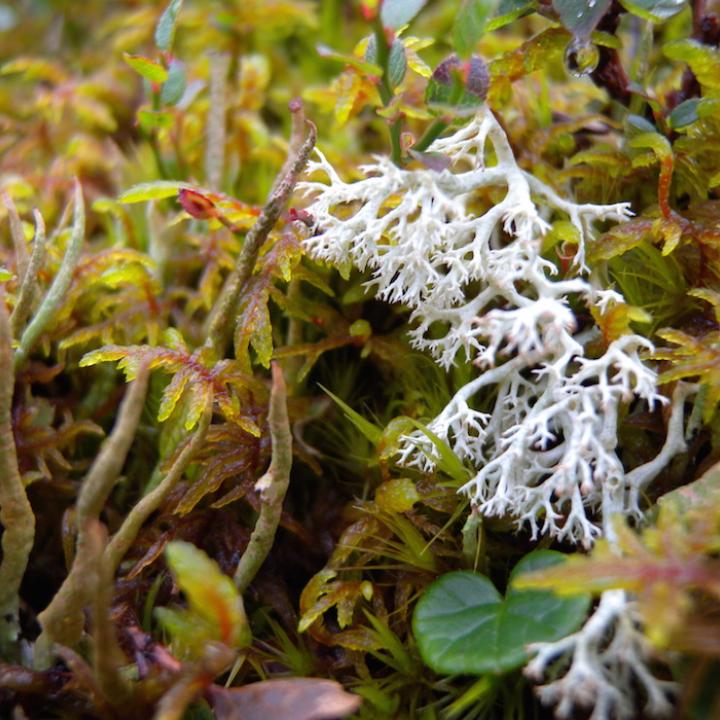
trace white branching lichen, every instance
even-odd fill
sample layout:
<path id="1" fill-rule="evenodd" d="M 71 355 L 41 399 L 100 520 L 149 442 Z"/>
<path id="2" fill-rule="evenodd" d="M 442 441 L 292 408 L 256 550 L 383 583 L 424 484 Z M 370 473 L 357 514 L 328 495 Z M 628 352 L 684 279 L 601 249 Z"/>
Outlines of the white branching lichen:
<path id="1" fill-rule="evenodd" d="M 529 647 L 536 653 L 525 669 L 526 676 L 538 681 L 547 676 L 549 667 L 571 657 L 569 666 L 564 675 L 537 689 L 542 702 L 556 706 L 556 715 L 561 718 L 575 718 L 577 708 L 593 707 L 592 720 L 603 720 L 607 718 L 630 719 L 638 716 L 634 700 L 642 692 L 645 696 L 645 712 L 651 716 L 661 717 L 668 716 L 672 710 L 671 698 L 676 690 L 674 683 L 657 679 L 648 668 L 651 652 L 646 639 L 642 633 L 633 603 L 622 589 L 603 592 L 599 605 L 580 631 L 554 643 L 539 643 Z"/>
<path id="2" fill-rule="evenodd" d="M 382 156 L 362 169 L 365 178 L 346 184 L 320 152 L 308 173 L 324 173 L 329 182 L 309 181 L 299 185 L 313 200 L 308 210 L 317 221 L 317 233 L 305 242 L 309 254 L 346 270 L 353 266 L 370 273 L 380 298 L 411 308 L 413 345 L 428 350 L 445 369 L 457 361 L 472 361 L 482 372 L 457 392 L 445 409 L 428 426 L 476 473 L 462 489 L 484 516 L 511 516 L 535 536 L 545 534 L 588 547 L 606 530 L 612 514 L 640 517 L 639 494 L 682 447 L 682 397 L 673 402 L 675 426 L 658 458 L 626 474 L 617 453 L 617 423 L 621 405 L 641 399 L 651 406 L 668 401 L 658 393 L 655 372 L 641 362 L 641 353 L 653 350 L 650 341 L 636 334 L 625 335 L 611 343 L 601 355 L 588 353 L 588 345 L 599 338 L 598 328 L 579 329 L 576 312 L 583 307 L 605 312 L 623 299 L 618 293 L 598 287 L 585 265 L 585 246 L 597 221 L 623 221 L 631 215 L 628 204 L 600 205 L 571 203 L 518 165 L 502 128 L 490 110 L 484 107 L 467 126 L 428 148 L 449 158 L 449 169 L 401 169 Z M 609 699 L 614 672 L 600 638 L 613 635 L 612 647 L 626 641 L 617 620 L 630 603 L 623 593 L 606 597 L 585 627 L 558 649 L 543 648 L 530 666 L 538 678 L 549 669 L 543 656 L 558 658 L 576 651 L 566 679 L 548 685 L 543 694 L 564 712 L 567 705 L 595 704 L 597 718 L 623 714 L 623 701 Z M 560 278 L 555 264 L 541 255 L 543 238 L 552 219 L 566 219 L 575 229 L 577 244 L 572 273 Z M 419 432 L 406 438 L 399 454 L 404 464 L 431 467 L 436 451 L 426 435 Z M 635 678 L 647 678 L 651 709 L 663 710 L 662 694 L 639 656 Z M 582 672 L 597 672 L 597 683 L 583 685 L 586 697 L 572 699 L 574 669 L 582 656 Z M 631 694 L 630 682 L 617 692 Z"/>

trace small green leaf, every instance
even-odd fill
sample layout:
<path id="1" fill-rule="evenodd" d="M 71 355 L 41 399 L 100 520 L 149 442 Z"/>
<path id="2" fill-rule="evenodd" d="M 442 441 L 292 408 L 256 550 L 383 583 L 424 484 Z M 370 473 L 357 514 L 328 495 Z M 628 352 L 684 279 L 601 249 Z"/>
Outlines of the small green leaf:
<path id="1" fill-rule="evenodd" d="M 581 236 L 577 227 L 569 221 L 563 220 L 557 220 L 552 225 L 550 229 L 543 238 L 541 248 L 543 254 L 547 254 L 555 246 L 562 243 L 567 243 L 573 245 L 579 245 Z"/>
<path id="2" fill-rule="evenodd" d="M 453 36 L 454 46 L 458 54 L 462 57 L 470 57 L 478 41 L 484 33 L 488 19 L 495 11 L 499 0 L 463 0 L 453 25 Z"/>
<path id="3" fill-rule="evenodd" d="M 672 129 L 679 129 L 687 126 L 695 122 L 699 119 L 698 110 L 698 106 L 701 101 L 699 98 L 691 98 L 681 103 L 675 107 L 668 117 L 668 123 Z"/>
<path id="4" fill-rule="evenodd" d="M 644 117 L 634 114 L 629 114 L 626 118 L 627 134 L 630 136 L 635 135 L 638 133 L 657 132 L 657 128 L 649 121 Z"/>
<path id="5" fill-rule="evenodd" d="M 143 56 L 124 53 L 123 57 L 126 63 L 145 79 L 152 83 L 159 84 L 164 83 L 168 78 L 168 72 L 161 64 Z"/>
<path id="6" fill-rule="evenodd" d="M 320 387 L 343 411 L 346 416 L 368 441 L 376 445 L 380 442 L 383 432 L 381 428 L 367 420 L 354 410 L 342 400 L 320 384 Z"/>
<path id="7" fill-rule="evenodd" d="M 495 17 L 488 21 L 485 28 L 485 32 L 493 32 L 511 23 L 519 18 L 534 12 L 537 8 L 537 4 L 536 0 L 501 0 Z"/>
<path id="8" fill-rule="evenodd" d="M 486 64 L 480 57 L 474 56 L 468 60 L 461 62 L 457 55 L 451 55 L 444 60 L 435 68 L 426 89 L 425 98 L 427 104 L 442 111 L 450 111 L 458 115 L 474 113 L 479 106 L 485 101 L 489 84 L 489 73 Z"/>
<path id="9" fill-rule="evenodd" d="M 13 277 L 13 273 L 3 267 L 0 267 L 0 282 L 4 282 L 12 279 Z"/>
<path id="10" fill-rule="evenodd" d="M 702 98 L 702 99 L 697 108 L 698 117 L 702 119 L 720 117 L 720 98 L 707 98 Z"/>
<path id="11" fill-rule="evenodd" d="M 171 0 L 162 15 L 156 27 L 155 36 L 155 42 L 157 47 L 162 51 L 169 52 L 172 48 L 177 20 L 178 15 L 183 4 L 183 0 Z"/>
<path id="12" fill-rule="evenodd" d="M 173 113 L 166 111 L 155 111 L 147 109 L 140 109 L 137 114 L 140 127 L 146 131 L 150 131 L 161 128 L 166 128 L 171 126 L 173 122 Z"/>
<path id="13" fill-rule="evenodd" d="M 713 47 L 699 42 L 693 39 L 684 39 L 668 42 L 662 47 L 663 52 L 669 59 L 687 63 L 699 82 L 701 86 L 720 91 L 720 51 Z"/>
<path id="14" fill-rule="evenodd" d="M 628 142 L 628 146 L 634 149 L 648 149 L 652 151 L 659 160 L 672 157 L 672 146 L 665 136 L 657 132 L 649 132 L 634 136 Z"/>
<path id="15" fill-rule="evenodd" d="M 530 658 L 525 646 L 534 642 L 551 642 L 567 636 L 578 628 L 586 616 L 590 603 L 589 596 L 558 596 L 548 591 L 517 590 L 513 586 L 514 579 L 522 573 L 563 562 L 565 555 L 554 551 L 539 550 L 523 558 L 513 571 L 507 595 L 503 598 L 488 578 L 469 571 L 452 572 L 442 576 L 429 587 L 416 606 L 413 617 L 413 629 L 423 661 L 436 672 L 447 674 L 505 673 L 520 666 Z"/>
<path id="16" fill-rule="evenodd" d="M 173 59 L 169 66 L 167 79 L 162 88 L 160 98 L 162 103 L 166 105 L 174 105 L 180 101 L 184 94 L 187 83 L 187 78 L 185 66 L 180 60 Z"/>
<path id="17" fill-rule="evenodd" d="M 610 7 L 612 0 L 598 0 L 593 4 L 583 0 L 553 0 L 552 4 L 559 16 L 564 27 L 576 37 L 587 38 Z"/>
<path id="18" fill-rule="evenodd" d="M 395 30 L 408 23 L 415 17 L 425 4 L 426 0 L 384 0 L 382 4 L 381 13 L 381 20 L 384 27 L 393 29 Z"/>
<path id="19" fill-rule="evenodd" d="M 160 180 L 151 182 L 138 184 L 130 188 L 120 195 L 119 202 L 126 204 L 137 203 L 152 200 L 162 199 L 176 196 L 181 189 L 187 188 L 191 188 L 190 184 L 184 182 Z"/>
<path id="20" fill-rule="evenodd" d="M 381 484 L 375 491 L 375 501 L 382 510 L 393 513 L 401 513 L 409 511 L 415 503 L 419 501 L 421 497 L 417 490 L 416 483 L 407 478 L 393 478 Z"/>
<path id="21" fill-rule="evenodd" d="M 190 611 L 206 622 L 216 630 L 216 637 L 207 638 L 221 641 L 231 647 L 240 647 L 249 644 L 250 632 L 241 597 L 231 578 L 222 573 L 218 565 L 201 550 L 190 543 L 182 541 L 172 541 L 167 545 L 166 552 L 167 562 L 188 602 Z"/>
<path id="22" fill-rule="evenodd" d="M 373 35 L 368 39 L 368 43 L 363 60 L 353 55 L 341 53 L 323 44 L 316 45 L 316 50 L 318 54 L 322 58 L 339 62 L 344 65 L 348 65 L 368 75 L 378 76 L 382 75 L 382 68 L 376 64 L 377 59 L 375 48 L 375 40 Z"/>
<path id="23" fill-rule="evenodd" d="M 388 81 L 391 88 L 395 88 L 401 84 L 405 76 L 407 69 L 407 62 L 405 50 L 405 46 L 400 39 L 395 38 L 390 48 L 388 60 Z"/>
<path id="24" fill-rule="evenodd" d="M 433 444 L 438 454 L 439 455 L 431 457 L 432 461 L 436 464 L 439 469 L 448 475 L 459 484 L 464 484 L 469 478 L 469 471 L 464 466 L 458 457 L 447 443 L 421 423 L 413 418 L 408 418 L 408 422 L 427 437 Z"/>
<path id="25" fill-rule="evenodd" d="M 653 22 L 661 22 L 675 15 L 684 9 L 688 5 L 687 0 L 620 0 L 621 4 L 628 12 L 641 18 Z"/>

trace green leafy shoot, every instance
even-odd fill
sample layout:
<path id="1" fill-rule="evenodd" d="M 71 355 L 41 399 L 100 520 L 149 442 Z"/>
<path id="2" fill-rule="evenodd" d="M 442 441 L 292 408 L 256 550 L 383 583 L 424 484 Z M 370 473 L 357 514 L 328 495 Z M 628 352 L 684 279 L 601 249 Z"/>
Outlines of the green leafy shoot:
<path id="1" fill-rule="evenodd" d="M 167 562 L 188 604 L 187 609 L 155 608 L 155 615 L 162 626 L 171 636 L 174 644 L 183 657 L 190 659 L 202 658 L 206 644 L 210 642 L 219 642 L 235 650 L 247 647 L 252 639 L 242 599 L 231 578 L 222 573 L 215 562 L 209 559 L 206 554 L 190 543 L 179 541 L 171 541 L 166 548 Z"/>

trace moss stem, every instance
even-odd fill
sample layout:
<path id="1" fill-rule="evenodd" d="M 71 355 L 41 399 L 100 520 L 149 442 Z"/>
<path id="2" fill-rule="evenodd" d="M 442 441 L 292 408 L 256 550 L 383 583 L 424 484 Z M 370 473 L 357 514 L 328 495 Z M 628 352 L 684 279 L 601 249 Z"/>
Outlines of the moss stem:
<path id="1" fill-rule="evenodd" d="M 285 383 L 280 365 L 275 361 L 272 365 L 272 385 L 268 421 L 272 444 L 271 462 L 267 472 L 256 482 L 256 488 L 260 491 L 261 499 L 260 513 L 246 550 L 240 560 L 234 576 L 235 583 L 242 594 L 246 590 L 264 562 L 272 547 L 281 516 L 283 502 L 288 488 L 292 459 L 292 438 L 289 424 Z"/>

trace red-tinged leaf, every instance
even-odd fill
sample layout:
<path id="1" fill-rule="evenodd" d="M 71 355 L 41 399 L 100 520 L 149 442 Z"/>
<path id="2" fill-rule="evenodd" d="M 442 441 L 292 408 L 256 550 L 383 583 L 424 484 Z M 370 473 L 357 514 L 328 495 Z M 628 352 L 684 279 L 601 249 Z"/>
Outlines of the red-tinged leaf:
<path id="1" fill-rule="evenodd" d="M 677 329 L 665 329 L 657 334 L 665 340 L 678 346 L 674 348 L 659 348 L 654 355 L 654 359 L 670 361 L 673 365 L 663 372 L 658 379 L 659 385 L 685 379 L 693 380 L 697 379 L 705 386 L 707 394 L 704 401 L 703 418 L 707 423 L 711 420 L 720 401 L 720 331 L 710 332 L 701 337 L 695 337 Z"/>
<path id="2" fill-rule="evenodd" d="M 223 574 L 216 563 L 203 552 L 189 542 L 173 541 L 166 548 L 167 561 L 177 580 L 179 586 L 188 601 L 190 612 L 210 625 L 216 631 L 217 635 L 206 639 L 219 641 L 232 648 L 247 646 L 250 640 L 250 632 L 241 597 L 231 578 Z"/>
<path id="3" fill-rule="evenodd" d="M 251 684 L 238 688 L 226 689 L 213 684 L 206 693 L 213 708 L 214 714 L 217 720 L 308 720 L 333 720 L 345 717 L 353 713 L 360 707 L 361 698 L 345 691 L 340 684 L 332 680 L 312 678 L 292 678 L 269 680 Z"/>
<path id="4" fill-rule="evenodd" d="M 221 507 L 228 502 L 241 498 L 252 488 L 261 468 L 267 464 L 267 445 L 258 439 L 260 432 L 258 428 L 254 436 L 234 422 L 210 425 L 204 445 L 196 459 L 199 466 L 196 479 L 174 509 L 175 514 L 183 515 L 190 511 L 204 496 L 219 489 L 225 481 L 230 480 L 231 494 L 219 499 L 212 507 Z"/>
<path id="5" fill-rule="evenodd" d="M 187 431 L 191 430 L 196 426 L 209 402 L 211 402 L 213 397 L 213 388 L 211 384 L 207 383 L 198 383 L 190 386 L 189 391 L 189 398 L 186 411 L 184 426 Z"/>
<path id="6" fill-rule="evenodd" d="M 191 374 L 183 369 L 174 375 L 171 381 L 165 389 L 162 398 L 157 417 L 158 421 L 162 422 L 168 419 L 175 409 L 191 378 Z"/>
<path id="7" fill-rule="evenodd" d="M 652 317 L 641 308 L 622 303 L 618 303 L 613 306 L 602 314 L 594 307 L 591 311 L 601 331 L 606 345 L 609 345 L 616 340 L 625 335 L 632 333 L 631 322 L 646 324 L 652 321 Z"/>
<path id="8" fill-rule="evenodd" d="M 131 346 L 123 347 L 111 345 L 86 354 L 80 361 L 81 367 L 108 361 L 118 361 L 118 368 L 124 372 L 128 381 L 134 378 L 141 364 L 147 362 L 151 370 L 159 368 L 172 375 L 179 373 L 186 374 L 188 378 L 172 382 L 167 386 L 160 410 L 162 420 L 169 417 L 183 395 L 187 396 L 184 425 L 187 430 L 194 428 L 208 403 L 215 400 L 223 411 L 231 414 L 233 421 L 251 434 L 259 435 L 260 431 L 251 419 L 241 414 L 239 400 L 231 391 L 248 394 L 257 387 L 251 378 L 241 372 L 237 361 L 223 361 L 213 364 L 207 349 L 200 348 L 191 354 L 184 346 L 184 342 L 180 333 L 167 331 L 165 335 L 165 341 L 176 346 L 171 348 L 151 346 Z"/>
<path id="9" fill-rule="evenodd" d="M 185 188 L 181 188 L 178 193 L 178 200 L 185 211 L 195 219 L 205 220 L 217 218 L 218 212 L 213 202 L 204 194 L 196 190 Z"/>
<path id="10" fill-rule="evenodd" d="M 604 260 L 608 260 L 621 255 L 641 244 L 644 239 L 653 239 L 654 220 L 649 218 L 640 218 L 617 225 L 613 228 L 588 244 L 587 255 L 588 261 L 592 263 Z"/>
<path id="11" fill-rule="evenodd" d="M 261 433 L 260 429 L 252 418 L 246 416 L 241 413 L 236 399 L 231 397 L 227 392 L 221 392 L 215 394 L 215 399 L 218 405 L 219 410 L 227 421 L 236 425 L 245 432 L 256 437 L 260 437 Z"/>
<path id="12" fill-rule="evenodd" d="M 147 80 L 152 83 L 159 84 L 164 83 L 168 77 L 168 72 L 161 64 L 143 56 L 137 55 L 133 55 L 125 53 L 123 57 L 126 63 Z"/>
<path id="13" fill-rule="evenodd" d="M 373 595 L 373 585 L 368 581 L 336 581 L 328 582 L 337 574 L 333 570 L 321 570 L 308 584 L 302 594 L 300 603 L 302 615 L 298 627 L 300 632 L 310 629 L 330 608 L 336 608 L 338 624 L 342 630 L 351 624 L 357 602 L 363 598 L 368 599 Z M 322 637 L 315 636 L 322 641 Z"/>
<path id="14" fill-rule="evenodd" d="M 245 367 L 250 367 L 248 349 L 251 345 L 257 354 L 258 362 L 268 368 L 273 352 L 272 329 L 268 307 L 269 290 L 268 286 L 269 278 L 258 277 L 250 284 L 238 310 L 238 322 L 235 337 L 236 356 Z"/>
<path id="15" fill-rule="evenodd" d="M 697 480 L 663 495 L 658 501 L 660 508 L 671 507 L 680 517 L 691 511 L 698 511 L 703 512 L 708 507 L 719 507 L 720 493 L 720 462 L 716 462 Z"/>
<path id="16" fill-rule="evenodd" d="M 232 477 L 235 482 L 248 471 L 252 464 L 252 458 L 244 458 L 238 461 L 228 463 L 226 457 L 221 457 L 219 462 L 215 463 L 211 460 L 208 464 L 204 466 L 200 476 L 192 484 L 175 508 L 174 513 L 182 517 L 188 514 L 205 496 L 218 490 L 224 481 Z M 232 490 L 240 493 L 233 499 L 238 499 L 246 494 L 254 483 L 254 478 L 248 482 L 244 481 L 239 485 L 234 486 Z M 212 507 L 223 507 L 216 503 Z"/>
<path id="17" fill-rule="evenodd" d="M 509 51 L 494 60 L 489 64 L 490 86 L 488 93 L 488 100 L 492 106 L 509 99 L 512 93 L 511 83 L 539 69 L 550 66 L 554 62 L 561 57 L 567 45 L 569 35 L 563 28 L 550 28 L 543 31 L 514 50 Z"/>

